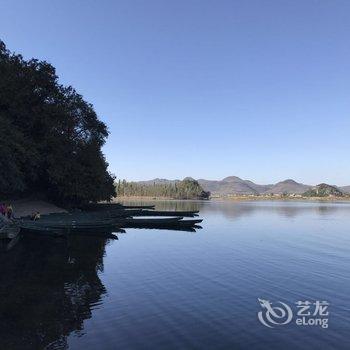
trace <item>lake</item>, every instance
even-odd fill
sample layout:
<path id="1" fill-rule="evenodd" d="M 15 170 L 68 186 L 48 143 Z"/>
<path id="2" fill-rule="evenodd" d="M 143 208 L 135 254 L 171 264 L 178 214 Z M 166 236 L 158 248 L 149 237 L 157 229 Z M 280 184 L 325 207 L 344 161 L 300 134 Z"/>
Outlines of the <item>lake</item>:
<path id="1" fill-rule="evenodd" d="M 96 237 L 46 238 L 23 237 L 11 250 L 0 254 L 0 349 L 7 349 L 250 349 L 350 349 L 350 204 L 286 201 L 237 202 L 223 201 L 156 201 L 156 209 L 169 210 L 200 210 L 203 228 L 194 232 L 163 230 L 128 229 L 114 241 Z"/>

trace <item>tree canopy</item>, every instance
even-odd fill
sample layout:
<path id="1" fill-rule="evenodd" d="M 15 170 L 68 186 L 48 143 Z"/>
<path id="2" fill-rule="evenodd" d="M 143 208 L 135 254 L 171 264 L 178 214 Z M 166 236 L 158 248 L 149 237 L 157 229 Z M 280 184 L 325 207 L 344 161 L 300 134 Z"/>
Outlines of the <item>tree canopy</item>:
<path id="1" fill-rule="evenodd" d="M 108 135 L 107 127 L 97 116 L 92 105 L 88 103 L 70 86 L 64 86 L 59 83 L 54 67 L 49 63 L 35 59 L 26 60 L 20 55 L 13 53 L 6 49 L 5 45 L 0 39 L 0 195 L 9 196 L 40 191 L 45 193 L 53 199 L 64 202 L 77 203 L 89 201 L 108 200 L 115 194 L 114 178 L 107 170 L 108 164 L 105 159 L 101 149 Z"/>

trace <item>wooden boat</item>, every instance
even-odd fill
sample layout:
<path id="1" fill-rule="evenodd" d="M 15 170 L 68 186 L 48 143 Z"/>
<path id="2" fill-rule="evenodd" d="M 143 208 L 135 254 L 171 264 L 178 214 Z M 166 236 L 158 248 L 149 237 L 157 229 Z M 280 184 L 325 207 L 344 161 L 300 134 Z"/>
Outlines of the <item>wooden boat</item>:
<path id="1" fill-rule="evenodd" d="M 184 217 L 193 217 L 198 216 L 198 211 L 154 211 L 146 210 L 142 210 L 138 212 L 133 214 L 132 216 L 166 216 L 171 217 L 175 216 Z"/>
<path id="2" fill-rule="evenodd" d="M 57 236 L 72 234 L 109 234 L 112 232 L 125 232 L 121 228 L 155 228 L 179 230 L 188 230 L 193 231 L 202 220 L 201 219 L 183 220 L 184 217 L 192 217 L 197 216 L 198 211 L 181 212 L 171 211 L 154 211 L 154 206 L 122 206 L 119 204 L 93 204 L 88 206 L 95 211 L 76 211 L 69 213 L 59 213 L 47 215 L 43 215 L 38 221 L 32 221 L 29 217 L 21 218 L 16 221 L 22 232 L 26 234 L 52 235 Z"/>
<path id="3" fill-rule="evenodd" d="M 24 234 L 29 234 L 55 236 L 64 236 L 64 234 L 63 230 L 57 229 L 53 229 L 48 227 L 44 227 L 36 226 L 38 227 L 32 226 L 21 226 L 21 232 Z"/>
<path id="4" fill-rule="evenodd" d="M 158 211 L 146 209 L 106 209 L 108 210 L 92 211 L 86 212 L 82 212 L 79 214 L 73 213 L 69 215 L 88 215 L 97 217 L 102 216 L 113 218 L 119 217 L 148 216 L 157 216 L 180 217 L 178 216 L 187 217 L 193 217 L 198 216 L 198 211 Z"/>
<path id="5" fill-rule="evenodd" d="M 86 211 L 74 211 L 66 213 L 54 213 L 40 216 L 42 217 L 40 218 L 60 218 L 64 217 L 65 218 L 69 216 L 72 217 L 100 217 L 98 216 L 107 217 L 132 216 L 140 213 L 144 211 L 141 209 L 127 209 L 129 210 L 121 209 L 104 209 L 106 210 Z"/>
<path id="6" fill-rule="evenodd" d="M 72 215 L 67 213 L 54 216 L 46 215 L 47 216 L 42 216 L 39 220 L 33 221 L 28 217 L 22 218 L 16 221 L 18 225 L 23 226 L 42 226 L 59 227 L 57 228 L 66 227 L 83 227 L 81 228 L 89 227 L 110 226 L 112 227 L 115 226 L 115 221 L 116 219 L 108 217 L 104 215 L 94 216 L 90 215 L 87 213 L 75 215 L 75 214 Z"/>
<path id="7" fill-rule="evenodd" d="M 20 238 L 20 235 L 17 235 L 17 236 L 11 239 L 4 239 L 0 240 L 0 252 L 5 252 L 10 250 L 16 245 Z"/>
<path id="8" fill-rule="evenodd" d="M 203 221 L 201 219 L 189 220 L 183 220 L 182 216 L 177 218 L 172 218 L 150 219 L 120 219 L 117 224 L 124 228 L 131 228 L 136 227 L 134 228 L 145 227 L 170 227 L 168 228 L 175 227 L 191 227 Z"/>
<path id="9" fill-rule="evenodd" d="M 111 233 L 125 233 L 125 230 L 117 227 L 105 226 L 85 227 L 55 226 L 28 225 L 21 225 L 21 232 L 24 234 L 42 235 L 51 236 L 81 235 L 86 235 L 107 236 L 112 238 L 116 237 Z"/>
<path id="10" fill-rule="evenodd" d="M 11 224 L 6 224 L 0 228 L 0 239 L 11 239 L 9 240 L 16 238 L 20 231 L 20 229 L 17 225 Z"/>
<path id="11" fill-rule="evenodd" d="M 156 205 L 145 205 L 125 206 L 118 203 L 97 203 L 95 204 L 88 204 L 81 207 L 82 210 L 91 211 L 109 210 L 138 209 L 154 209 Z"/>
<path id="12" fill-rule="evenodd" d="M 143 216 L 148 217 L 148 216 L 175 217 L 193 217 L 198 216 L 199 211 L 158 211 L 147 209 L 133 209 L 136 207 L 130 207 L 131 209 L 127 209 L 121 208 L 118 206 L 115 208 L 108 208 L 104 210 L 88 211 L 75 211 L 68 213 L 56 213 L 44 215 L 40 216 L 42 220 L 46 219 L 50 220 L 70 220 L 68 219 L 77 220 L 86 220 L 94 218 L 94 220 L 99 219 L 103 219 L 125 217 Z M 24 219 L 29 220 L 31 217 L 25 217 Z"/>
<path id="13" fill-rule="evenodd" d="M 122 205 L 122 208 L 125 209 L 133 209 L 137 208 L 142 209 L 155 209 L 155 205 L 142 205 L 130 206 L 126 206 Z"/>
<path id="14" fill-rule="evenodd" d="M 174 231 L 189 232 L 196 232 L 196 230 L 201 229 L 202 229 L 202 227 L 197 225 L 191 226 L 182 226 L 178 225 L 180 226 L 149 226 L 131 227 L 127 227 L 129 228 L 147 230 L 158 229 L 163 231 L 164 230 Z"/>

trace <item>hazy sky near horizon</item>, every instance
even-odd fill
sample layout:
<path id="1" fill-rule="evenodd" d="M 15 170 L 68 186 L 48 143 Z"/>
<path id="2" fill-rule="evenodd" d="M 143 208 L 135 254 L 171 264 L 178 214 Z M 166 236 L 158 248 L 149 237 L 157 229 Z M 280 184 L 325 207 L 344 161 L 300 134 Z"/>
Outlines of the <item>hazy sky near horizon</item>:
<path id="1" fill-rule="evenodd" d="M 120 178 L 138 180 L 158 177 L 174 179 L 189 176 L 196 178 L 220 179 L 229 175 L 235 175 L 261 183 L 270 183 L 289 178 L 309 184 L 324 182 L 341 185 L 350 185 L 350 1 L 328 0 L 262 0 L 258 1 L 202 0 L 44 1 L 20 1 L 2 0 L 0 4 L 0 37 L 11 51 L 23 54 L 25 58 L 34 57 L 48 61 L 54 65 L 62 83 L 73 85 L 95 108 L 100 118 L 109 125 L 110 136 L 104 150 L 112 171 Z"/>

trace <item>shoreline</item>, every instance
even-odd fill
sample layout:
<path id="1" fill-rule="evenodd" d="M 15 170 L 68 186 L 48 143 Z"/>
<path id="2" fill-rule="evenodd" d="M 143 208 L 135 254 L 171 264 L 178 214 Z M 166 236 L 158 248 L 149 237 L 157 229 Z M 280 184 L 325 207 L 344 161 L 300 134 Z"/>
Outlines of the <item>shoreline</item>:
<path id="1" fill-rule="evenodd" d="M 214 197 L 210 198 L 213 200 L 217 200 L 240 201 L 295 201 L 312 202 L 316 201 L 329 202 L 339 202 L 341 201 L 350 202 L 350 196 L 338 197 L 295 197 L 273 196 L 227 196 L 225 197 Z"/>
<path id="2" fill-rule="evenodd" d="M 121 197 L 117 197 L 113 198 L 111 202 L 114 203 L 115 203 L 121 200 L 129 200 L 134 201 L 132 200 L 138 201 L 142 200 L 151 201 L 163 201 L 161 200 L 170 201 L 207 201 L 210 199 L 198 199 L 200 198 L 194 199 L 196 198 L 190 199 L 183 199 L 168 197 L 162 197 L 142 196 L 119 196 Z"/>
<path id="3" fill-rule="evenodd" d="M 214 196 L 208 200 L 216 200 L 235 201 L 239 202 L 240 201 L 288 201 L 319 202 L 350 202 L 350 196 L 336 197 L 295 197 L 273 196 Z M 209 201 L 205 199 L 177 199 L 169 197 L 162 197 L 140 196 L 122 196 L 113 198 L 112 202 L 117 202 L 122 200 L 139 201 L 141 200 L 150 201 Z"/>
<path id="4" fill-rule="evenodd" d="M 8 198 L 0 200 L 6 204 L 10 204 L 13 208 L 13 212 L 15 217 L 27 216 L 33 213 L 38 211 L 42 214 L 61 213 L 66 213 L 67 210 L 56 205 L 47 200 L 29 197 L 22 198 L 18 198 L 14 199 Z"/>

